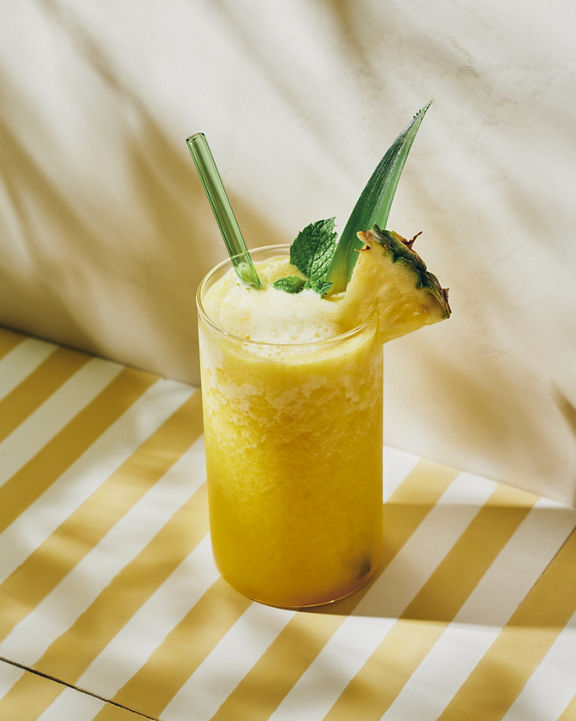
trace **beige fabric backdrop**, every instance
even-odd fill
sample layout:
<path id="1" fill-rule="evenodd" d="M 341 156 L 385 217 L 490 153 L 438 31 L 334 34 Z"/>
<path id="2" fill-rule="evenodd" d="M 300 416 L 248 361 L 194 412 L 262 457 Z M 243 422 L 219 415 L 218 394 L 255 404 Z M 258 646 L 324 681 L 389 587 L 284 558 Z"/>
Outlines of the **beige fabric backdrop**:
<path id="1" fill-rule="evenodd" d="M 197 281 L 224 253 L 183 140 L 198 129 L 207 133 L 250 246 L 288 241 L 308 222 L 335 214 L 342 224 L 382 152 L 419 106 L 435 98 L 410 157 L 391 215 L 390 226 L 407 235 L 424 230 L 417 247 L 450 290 L 454 316 L 449 322 L 388 345 L 386 356 L 386 441 L 390 444 L 570 502 L 576 502 L 575 245 L 574 241 L 576 52 L 573 35 L 576 12 L 572 1 L 518 3 L 410 0 L 386 2 L 374 0 L 131 0 L 28 0 L 0 4 L 1 158 L 0 323 L 178 379 L 198 382 L 194 298 Z"/>

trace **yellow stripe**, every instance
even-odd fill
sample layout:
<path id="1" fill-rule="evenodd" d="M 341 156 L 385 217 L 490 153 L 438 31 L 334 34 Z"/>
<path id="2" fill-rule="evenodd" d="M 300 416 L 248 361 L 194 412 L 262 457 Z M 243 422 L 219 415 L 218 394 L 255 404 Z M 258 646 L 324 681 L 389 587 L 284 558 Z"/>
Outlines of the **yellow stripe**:
<path id="1" fill-rule="evenodd" d="M 4 397 L 0 402 L 0 442 L 4 439 L 42 403 L 89 360 L 89 356 L 64 348 L 58 348 L 48 357 L 23 381 Z"/>
<path id="2" fill-rule="evenodd" d="M 32 458 L 0 488 L 0 532 L 13 522 L 21 513 L 55 482 L 60 475 L 120 416 L 157 380 L 156 376 L 131 369 L 125 369 L 113 380 Z"/>
<path id="3" fill-rule="evenodd" d="M 104 536 L 131 507 L 149 490 L 202 433 L 201 395 L 198 391 L 185 402 L 77 509 L 0 585 L 0 603 L 2 607 L 0 618 L 0 639 L 4 638 L 57 584 Z"/>
<path id="4" fill-rule="evenodd" d="M 55 640 L 35 665 L 37 670 L 60 679 L 68 683 L 74 683 L 90 664 L 154 592 L 186 557 L 208 531 L 208 517 L 206 488 L 204 483 L 197 492 L 183 505 L 132 562 L 123 568 L 68 630 Z"/>
<path id="5" fill-rule="evenodd" d="M 150 717 L 147 716 L 143 716 L 133 711 L 115 706 L 107 702 L 98 713 L 93 717 L 91 721 L 142 721 Z"/>
<path id="6" fill-rule="evenodd" d="M 562 714 L 558 720 L 559 721 L 576 721 L 576 695 L 575 695 Z"/>
<path id="7" fill-rule="evenodd" d="M 221 579 L 218 579 L 177 626 L 170 633 L 145 664 L 115 696 L 112 701 L 152 716 L 159 715 L 180 688 L 232 626 L 250 606 L 251 602 L 236 592 Z"/>
<path id="8" fill-rule="evenodd" d="M 368 590 L 364 589 L 352 597 L 313 612 L 298 613 L 287 625 L 219 709 L 212 721 L 228 721 L 232 719 L 250 718 L 250 721 L 263 721 L 268 718 L 344 621 L 347 614 L 351 613 Z M 379 574 L 398 552 L 457 475 L 456 470 L 426 461 L 420 461 L 383 507 L 385 526 L 384 559 Z"/>
<path id="9" fill-rule="evenodd" d="M 23 671 L 23 675 L 0 700 L 0 719 L 8 721 L 37 721 L 62 693 L 69 687 L 56 681 L 28 671 Z M 141 721 L 144 717 L 131 711 L 103 702 L 104 706 L 95 718 L 99 721 Z M 85 697 L 79 690 L 73 689 L 79 700 Z"/>
<path id="10" fill-rule="evenodd" d="M 463 717 L 468 721 L 495 721 L 502 718 L 548 651 L 573 614 L 576 607 L 576 532 L 574 532 L 564 545 L 532 588 L 472 673 L 446 708 L 440 719 L 444 721 L 460 721 Z"/>
<path id="11" fill-rule="evenodd" d="M 479 581 L 526 516 L 537 499 L 534 495 L 499 485 L 458 540 L 355 677 L 351 680 L 327 715 L 324 721 L 343 721 L 355 714 L 364 721 L 381 718 L 467 599 Z M 463 713 L 458 719 L 470 717 Z"/>
<path id="12" fill-rule="evenodd" d="M 36 721 L 43 713 L 67 687 L 53 680 L 42 677 L 24 670 L 24 673 L 6 694 L 0 700 L 0 719 L 8 721 Z"/>
<path id="13" fill-rule="evenodd" d="M 12 350 L 24 340 L 25 340 L 25 336 L 0 327 L 0 359 Z"/>

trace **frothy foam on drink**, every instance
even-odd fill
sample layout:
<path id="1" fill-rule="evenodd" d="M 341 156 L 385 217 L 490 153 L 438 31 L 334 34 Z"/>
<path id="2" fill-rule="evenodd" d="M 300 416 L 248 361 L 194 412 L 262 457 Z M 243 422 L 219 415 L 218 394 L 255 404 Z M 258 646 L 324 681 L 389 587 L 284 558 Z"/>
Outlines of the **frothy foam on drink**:
<path id="1" fill-rule="evenodd" d="M 283 344 L 306 343 L 334 338 L 346 330 L 339 322 L 339 305 L 337 301 L 323 298 L 313 291 L 308 289 L 296 294 L 290 294 L 272 287 L 273 282 L 281 277 L 299 274 L 286 258 L 279 256 L 255 265 L 264 287 L 257 290 L 249 288 L 238 280 L 231 270 L 209 289 L 204 298 L 204 306 L 210 318 L 227 332 L 246 340 Z"/>

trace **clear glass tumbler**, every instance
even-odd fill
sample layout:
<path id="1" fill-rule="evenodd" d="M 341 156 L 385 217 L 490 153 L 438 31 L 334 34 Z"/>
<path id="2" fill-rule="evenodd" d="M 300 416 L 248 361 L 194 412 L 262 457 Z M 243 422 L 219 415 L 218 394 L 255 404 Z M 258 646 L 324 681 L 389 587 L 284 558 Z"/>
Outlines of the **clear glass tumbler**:
<path id="1" fill-rule="evenodd" d="M 376 313 L 355 329 L 331 339 L 305 343 L 283 344 L 251 341 L 229 334 L 209 317 L 202 302 L 207 292 L 231 267 L 229 260 L 217 265 L 204 279 L 198 291 L 200 354 L 211 537 L 215 560 L 224 579 L 245 596 L 270 605 L 295 608 L 318 605 L 345 597 L 364 585 L 376 571 L 382 551 L 382 344 L 378 342 Z M 256 262 L 288 252 L 285 246 L 271 246 L 251 251 Z"/>

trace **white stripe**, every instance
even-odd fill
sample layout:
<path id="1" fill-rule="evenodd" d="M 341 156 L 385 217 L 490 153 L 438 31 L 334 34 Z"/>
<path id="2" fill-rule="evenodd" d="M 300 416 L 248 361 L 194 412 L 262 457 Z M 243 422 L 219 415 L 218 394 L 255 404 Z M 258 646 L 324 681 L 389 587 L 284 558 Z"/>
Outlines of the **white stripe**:
<path id="1" fill-rule="evenodd" d="M 32 338 L 28 338 L 21 342 L 0 360 L 0 399 L 6 396 L 9 392 L 23 381 L 29 375 L 50 355 L 56 350 L 56 345 Z"/>
<path id="2" fill-rule="evenodd" d="M 117 364 L 100 359 L 91 359 L 59 388 L 0 444 L 0 485 L 6 481 L 24 465 L 78 413 L 120 373 L 122 367 Z"/>
<path id="3" fill-rule="evenodd" d="M 383 493 L 384 501 L 387 501 L 417 464 L 420 459 L 415 455 L 395 448 L 384 446 L 383 463 L 384 474 Z"/>
<path id="4" fill-rule="evenodd" d="M 208 721 L 270 645 L 296 613 L 292 611 L 273 608 L 253 603 L 206 658 L 163 711 L 162 718 L 166 721 L 181 721 L 184 717 L 188 719 L 192 708 L 194 721 Z"/>
<path id="5" fill-rule="evenodd" d="M 576 693 L 576 612 L 558 637 L 541 663 L 531 676 L 525 686 L 508 711 L 502 721 L 525 721 L 532 718 L 541 721 L 557 721 Z"/>
<path id="6" fill-rule="evenodd" d="M 64 687 L 64 689 L 51 705 L 38 717 L 37 721 L 92 721 L 102 709 L 106 705 L 104 701 L 84 693 L 80 692 L 68 687 Z M 134 715 L 134 719 L 143 718 Z"/>
<path id="7" fill-rule="evenodd" d="M 493 563 L 460 610 L 453 623 L 448 627 L 411 677 L 399 695 L 383 717 L 386 721 L 395 721 L 399 718 L 408 718 L 412 721 L 435 721 L 474 669 L 526 595 L 545 569 L 574 527 L 576 520 L 576 511 L 541 498 L 535 505 Z"/>
<path id="8" fill-rule="evenodd" d="M 304 707 L 307 711 L 307 721 L 322 720 L 348 683 L 357 673 L 382 641 L 397 619 L 409 604 L 480 510 L 496 487 L 495 483 L 471 474 L 462 473 L 456 478 L 357 606 L 353 615 L 346 618 L 310 666 L 287 695 L 271 717 L 275 721 L 292 721 Z"/>
<path id="9" fill-rule="evenodd" d="M 0 644 L 0 652 L 5 656 L 16 659 L 25 665 L 32 665 L 60 635 L 66 631 L 110 582 L 148 543 L 190 496 L 204 482 L 204 475 L 197 471 L 197 458 L 202 455 L 202 443 L 198 440 L 194 447 L 185 454 L 130 510 L 112 529 L 50 593 L 38 605 L 31 613 L 20 622 Z M 153 623 L 159 623 L 157 616 Z"/>
<path id="10" fill-rule="evenodd" d="M 145 603 L 86 670 L 77 683 L 109 698 L 113 697 L 124 684 L 133 677 L 170 632 L 187 614 L 202 596 L 220 576 L 213 562 L 209 538 L 207 535 L 171 575 Z"/>
<path id="11" fill-rule="evenodd" d="M 0 660 L 0 699 L 5 696 L 21 677 L 24 675 L 25 671 L 19 667 L 15 666 L 12 664 Z"/>
<path id="12" fill-rule="evenodd" d="M 177 408 L 189 398 L 193 391 L 189 386 L 171 381 L 158 381 L 152 386 L 93 443 L 67 470 L 0 535 L 0 581 L 12 572 L 76 510 Z"/>

